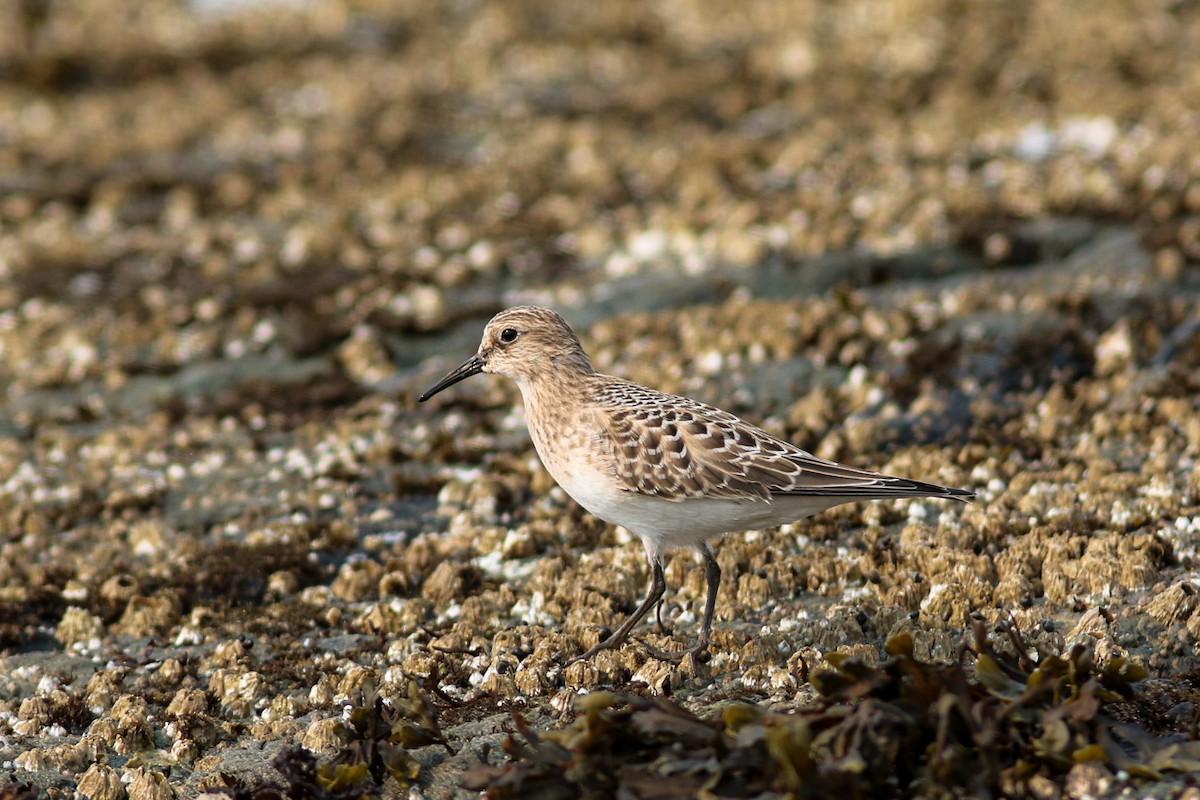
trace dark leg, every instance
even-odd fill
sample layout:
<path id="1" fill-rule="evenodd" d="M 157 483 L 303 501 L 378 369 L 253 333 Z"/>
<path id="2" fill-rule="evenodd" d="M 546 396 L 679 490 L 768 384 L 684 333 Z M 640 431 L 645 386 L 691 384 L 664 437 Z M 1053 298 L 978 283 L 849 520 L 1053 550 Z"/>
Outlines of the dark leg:
<path id="1" fill-rule="evenodd" d="M 609 637 L 592 648 L 585 653 L 568 662 L 568 666 L 578 661 L 589 659 L 603 650 L 616 648 L 622 645 L 628 638 L 634 627 L 638 624 L 654 605 L 660 601 L 665 592 L 666 585 L 661 562 L 652 560 L 651 565 L 652 569 L 651 582 L 646 597 L 639 606 L 620 628 Z"/>
<path id="2" fill-rule="evenodd" d="M 700 636 L 700 641 L 705 649 L 709 643 L 713 619 L 721 577 L 721 570 L 710 548 L 705 543 L 702 552 L 705 561 L 707 590 L 705 609 Z"/>
<path id="3" fill-rule="evenodd" d="M 661 598 L 656 606 L 656 619 L 659 633 L 663 635 L 668 635 L 669 631 L 661 619 L 661 612 L 663 604 L 663 600 Z"/>
<path id="4" fill-rule="evenodd" d="M 708 545 L 704 544 L 699 548 L 705 562 L 707 589 L 705 608 L 700 634 L 697 642 L 693 647 L 677 652 L 669 652 L 650 647 L 642 643 L 651 656 L 663 661 L 679 662 L 689 654 L 697 658 L 707 650 L 710 640 L 712 624 L 721 576 L 721 570 Z"/>

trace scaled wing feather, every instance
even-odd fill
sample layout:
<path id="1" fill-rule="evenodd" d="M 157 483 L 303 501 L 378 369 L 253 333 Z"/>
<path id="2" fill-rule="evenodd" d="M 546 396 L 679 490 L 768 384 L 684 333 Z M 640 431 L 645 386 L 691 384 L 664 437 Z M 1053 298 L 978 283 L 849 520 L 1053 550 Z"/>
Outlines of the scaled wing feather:
<path id="1" fill-rule="evenodd" d="M 940 486 L 881 475 L 821 459 L 724 411 L 692 399 L 659 393 L 632 383 L 609 384 L 597 398 L 596 411 L 606 451 L 613 470 L 623 490 L 673 500 L 701 497 L 724 499 L 769 501 L 774 496 L 858 497 L 877 498 L 954 494 Z"/>

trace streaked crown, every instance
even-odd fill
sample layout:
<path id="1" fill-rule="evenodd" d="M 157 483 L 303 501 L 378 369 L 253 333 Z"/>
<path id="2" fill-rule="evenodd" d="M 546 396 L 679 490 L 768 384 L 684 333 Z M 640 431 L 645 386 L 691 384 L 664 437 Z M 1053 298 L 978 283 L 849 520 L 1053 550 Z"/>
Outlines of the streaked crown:
<path id="1" fill-rule="evenodd" d="M 500 312 L 488 323 L 484 331 L 478 354 L 483 363 L 483 371 L 503 375 L 521 382 L 548 371 L 583 371 L 591 374 L 594 370 L 578 338 L 562 316 L 548 308 L 533 306 L 516 306 Z"/>

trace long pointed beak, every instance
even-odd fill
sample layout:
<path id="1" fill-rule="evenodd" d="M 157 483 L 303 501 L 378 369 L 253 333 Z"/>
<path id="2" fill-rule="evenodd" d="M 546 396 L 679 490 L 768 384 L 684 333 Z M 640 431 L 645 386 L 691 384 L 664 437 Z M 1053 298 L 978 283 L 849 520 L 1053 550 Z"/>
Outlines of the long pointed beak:
<path id="1" fill-rule="evenodd" d="M 457 383 L 482 372 L 484 365 L 483 359 L 477 354 L 455 369 L 448 374 L 417 399 L 422 403 L 445 389 Z"/>

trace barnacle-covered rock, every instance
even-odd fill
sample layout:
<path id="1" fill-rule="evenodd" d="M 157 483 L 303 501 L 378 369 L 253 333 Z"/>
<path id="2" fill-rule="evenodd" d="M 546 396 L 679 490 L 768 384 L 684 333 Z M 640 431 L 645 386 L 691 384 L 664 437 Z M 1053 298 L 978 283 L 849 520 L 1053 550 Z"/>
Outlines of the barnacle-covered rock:
<path id="1" fill-rule="evenodd" d="M 163 633 L 179 623 L 179 598 L 174 591 L 163 591 L 150 596 L 137 595 L 129 598 L 121 617 L 113 627 L 115 632 L 136 637 L 144 637 Z"/>
<path id="2" fill-rule="evenodd" d="M 422 596 L 438 609 L 442 609 L 452 601 L 465 599 L 468 595 L 474 593 L 480 586 L 482 577 L 478 568 L 469 565 L 457 564 L 451 561 L 443 561 L 425 581 L 422 587 Z"/>
<path id="3" fill-rule="evenodd" d="M 494 658 L 480 678 L 478 688 L 486 694 L 498 697 L 514 697 L 519 694 L 516 683 L 515 676 L 518 666 L 516 659 L 510 655 L 506 654 Z"/>
<path id="4" fill-rule="evenodd" d="M 173 800 L 176 795 L 165 774 L 143 767 L 138 767 L 131 769 L 125 769 L 124 776 L 128 783 L 128 800 Z"/>
<path id="5" fill-rule="evenodd" d="M 331 585 L 331 589 L 334 595 L 347 602 L 358 602 L 373 596 L 378 588 L 380 579 L 384 570 L 383 566 L 367 558 L 348 562 L 341 567 L 337 577 Z"/>
<path id="6" fill-rule="evenodd" d="M 22 700 L 17 713 L 17 720 L 13 725 L 14 731 L 21 735 L 30 736 L 36 736 L 43 735 L 43 730 L 49 723 L 52 708 L 50 702 L 46 697 L 29 697 Z"/>
<path id="7" fill-rule="evenodd" d="M 153 745 L 153 727 L 150 722 L 148 702 L 138 695 L 126 694 L 117 699 L 110 714 L 116 725 L 117 737 L 112 747 L 119 755 L 130 755 Z"/>
<path id="8" fill-rule="evenodd" d="M 260 672 L 240 669 L 215 669 L 209 677 L 209 690 L 223 709 L 235 717 L 246 717 L 266 702 L 270 689 L 269 681 Z"/>
<path id="9" fill-rule="evenodd" d="M 344 720 L 336 718 L 315 719 L 308 727 L 301 740 L 301 744 L 307 749 L 317 755 L 330 755 L 336 753 L 345 741 L 347 730 Z"/>
<path id="10" fill-rule="evenodd" d="M 1146 613 L 1164 625 L 1172 626 L 1187 622 L 1200 606 L 1200 602 L 1195 585 L 1188 580 L 1184 580 L 1174 583 L 1163 591 L 1154 593 L 1149 599 L 1145 607 Z"/>
<path id="11" fill-rule="evenodd" d="M 361 703 L 365 697 L 374 696 L 379 684 L 379 676 L 377 670 L 353 664 L 342 677 L 338 685 L 337 697 L 353 703 Z"/>
<path id="12" fill-rule="evenodd" d="M 68 647 L 76 646 L 91 647 L 98 646 L 104 633 L 103 621 L 97 616 L 89 614 L 82 608 L 72 606 L 67 608 L 55 630 L 55 636 L 64 645 Z"/>
<path id="13" fill-rule="evenodd" d="M 77 790 L 79 794 L 92 800 L 125 800 L 127 796 L 126 789 L 121 779 L 121 775 L 108 765 L 100 763 L 96 763 L 91 765 L 79 779 Z"/>
<path id="14" fill-rule="evenodd" d="M 356 620 L 356 627 L 375 633 L 397 636 L 408 636 L 420 628 L 434 613 L 434 605 L 424 598 L 398 599 L 370 604 Z"/>
<path id="15" fill-rule="evenodd" d="M 156 688 L 162 691 L 166 691 L 177 687 L 185 678 L 187 672 L 183 664 L 177 658 L 165 658 L 153 675 L 152 680 Z"/>
<path id="16" fill-rule="evenodd" d="M 212 659 L 215 664 L 224 667 L 233 667 L 246 663 L 248 652 L 246 642 L 241 638 L 233 638 L 218 643 L 212 653 Z"/>
<path id="17" fill-rule="evenodd" d="M 33 748 L 25 751 L 17 755 L 13 762 L 17 767 L 30 772 L 38 772 L 54 768 L 54 764 L 45 750 L 37 748 Z"/>

